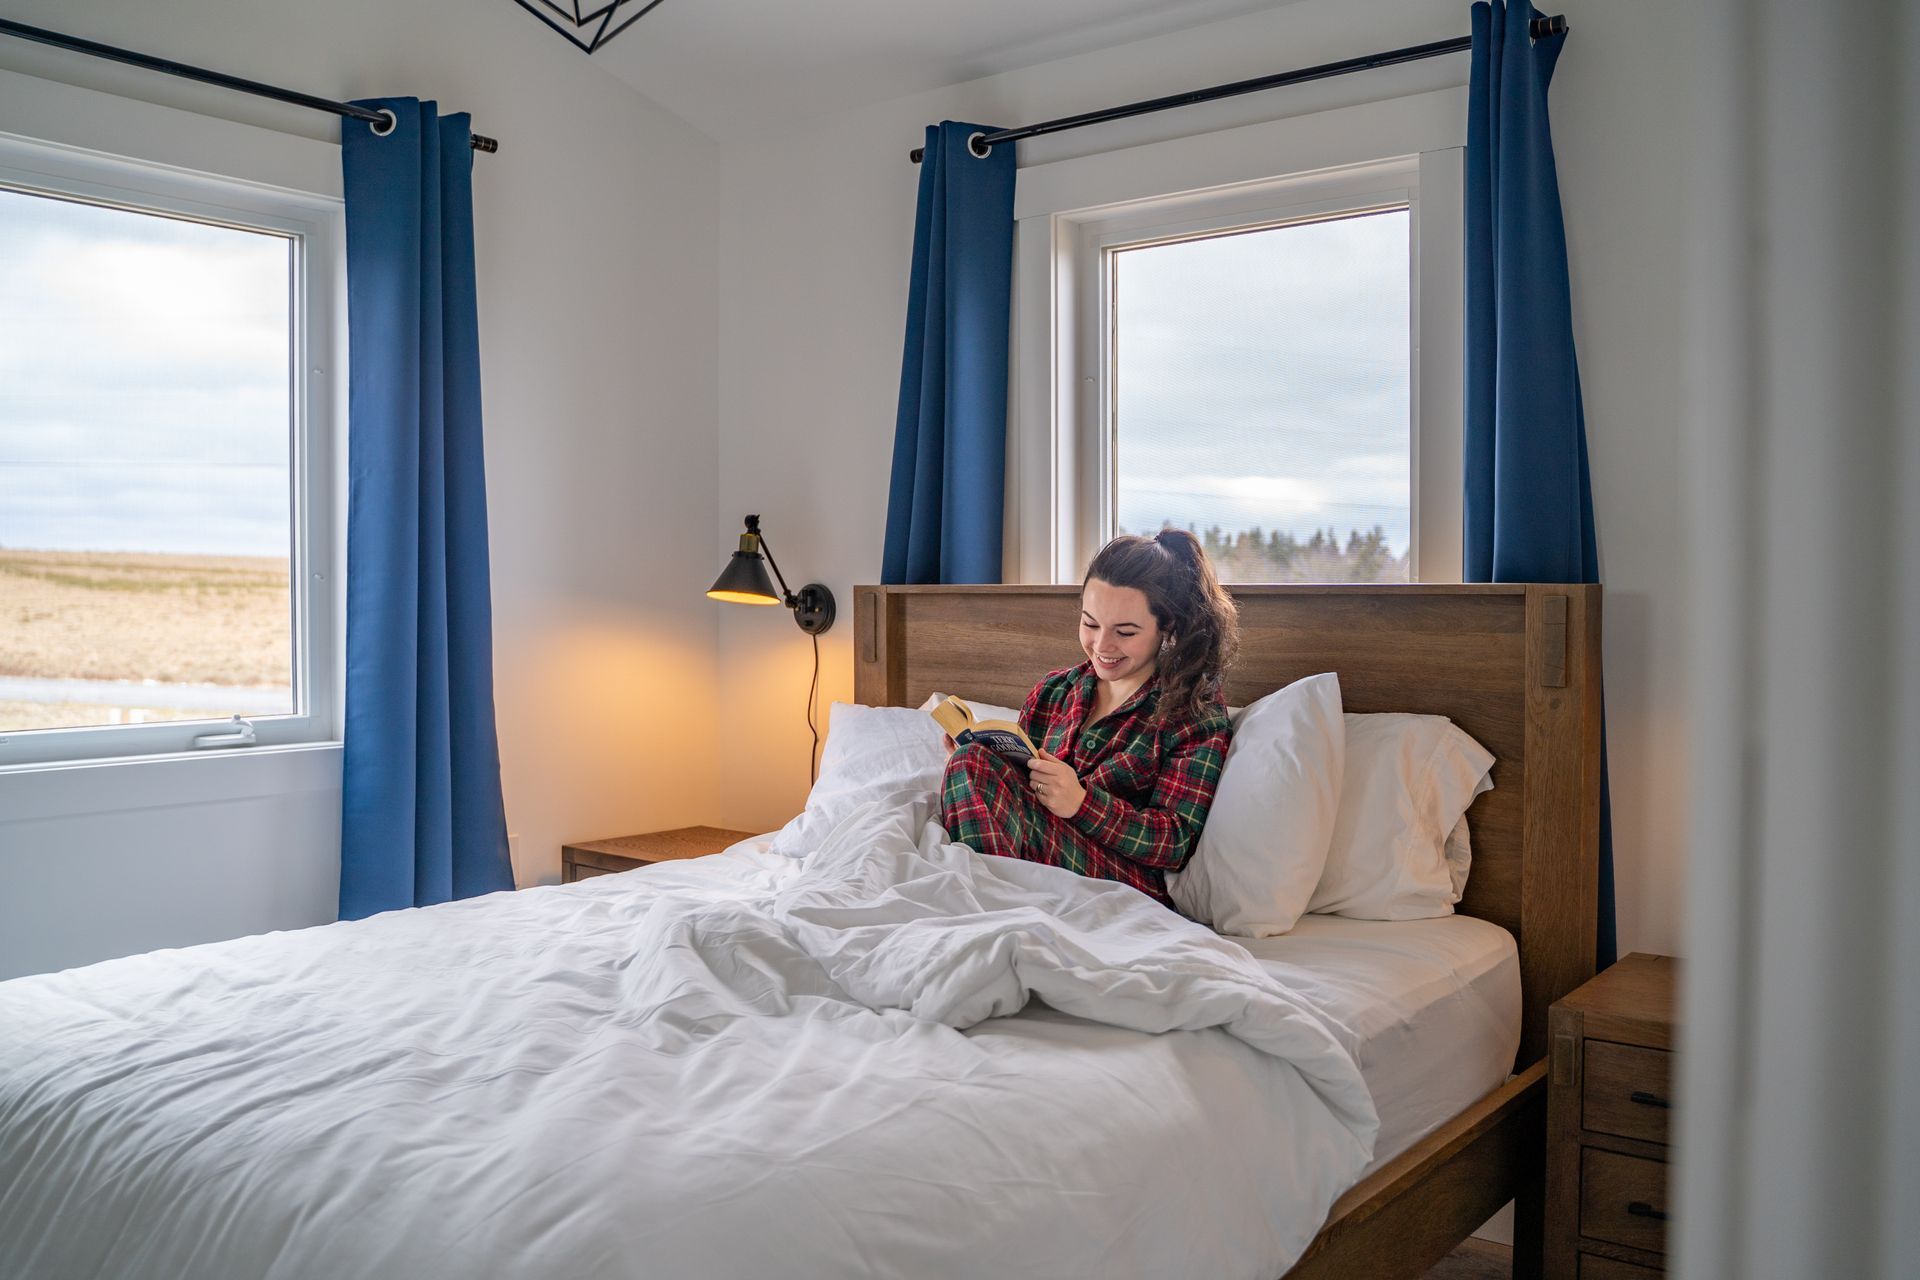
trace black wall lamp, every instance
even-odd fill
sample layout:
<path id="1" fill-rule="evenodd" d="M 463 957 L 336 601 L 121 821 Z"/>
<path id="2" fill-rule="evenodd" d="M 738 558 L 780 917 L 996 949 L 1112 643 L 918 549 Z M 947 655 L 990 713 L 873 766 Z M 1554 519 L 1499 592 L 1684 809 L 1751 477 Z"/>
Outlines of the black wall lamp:
<path id="1" fill-rule="evenodd" d="M 729 602 L 760 605 L 783 604 L 794 612 L 796 624 L 809 635 L 818 636 L 830 628 L 836 615 L 835 600 L 830 590 L 821 583 L 809 583 L 796 592 L 789 590 L 760 531 L 758 514 L 745 516 L 745 530 L 741 536 L 739 546 L 707 594 L 710 598 Z M 768 574 L 769 565 L 779 585 L 778 593 Z"/>

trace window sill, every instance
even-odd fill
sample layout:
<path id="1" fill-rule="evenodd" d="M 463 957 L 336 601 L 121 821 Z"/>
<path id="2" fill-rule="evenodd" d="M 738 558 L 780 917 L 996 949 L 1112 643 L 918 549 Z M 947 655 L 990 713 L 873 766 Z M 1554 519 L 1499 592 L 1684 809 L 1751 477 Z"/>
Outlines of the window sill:
<path id="1" fill-rule="evenodd" d="M 105 813 L 258 800 L 294 793 L 339 790 L 342 743 L 331 741 L 217 751 L 0 766 L 0 824 Z"/>

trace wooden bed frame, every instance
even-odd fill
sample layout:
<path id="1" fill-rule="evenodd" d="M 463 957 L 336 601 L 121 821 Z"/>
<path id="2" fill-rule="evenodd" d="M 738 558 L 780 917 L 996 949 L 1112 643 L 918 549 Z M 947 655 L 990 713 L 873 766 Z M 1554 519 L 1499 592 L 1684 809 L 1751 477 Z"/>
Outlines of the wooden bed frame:
<path id="1" fill-rule="evenodd" d="M 1308 674 L 1337 671 L 1348 712 L 1407 711 L 1447 715 L 1495 754 L 1494 787 L 1470 809 L 1475 861 L 1461 910 L 1505 927 L 1518 942 L 1524 1005 L 1516 1076 L 1353 1187 L 1334 1204 L 1326 1224 L 1285 1280 L 1418 1278 L 1509 1200 L 1516 1200 L 1515 1277 L 1539 1274 L 1548 1006 L 1592 976 L 1595 947 L 1600 755 L 1600 587 L 1575 585 L 1477 585 L 1248 586 L 1231 589 L 1240 609 L 1243 648 L 1227 679 L 1227 701 L 1240 706 Z M 911 706 L 937 691 L 1018 706 L 1040 673 L 1081 661 L 1076 639 L 1078 587 L 1064 586 L 855 587 L 855 697 L 861 704 Z"/>

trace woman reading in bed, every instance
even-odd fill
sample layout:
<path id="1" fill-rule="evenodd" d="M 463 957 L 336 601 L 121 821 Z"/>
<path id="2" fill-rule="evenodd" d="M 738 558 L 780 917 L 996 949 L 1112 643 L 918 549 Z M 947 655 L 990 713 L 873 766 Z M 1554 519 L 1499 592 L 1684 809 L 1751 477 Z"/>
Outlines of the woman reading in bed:
<path id="1" fill-rule="evenodd" d="M 961 746 L 949 759 L 942 785 L 942 822 L 953 839 L 984 853 L 1041 862 L 1130 885 L 1171 907 L 1164 875 L 1185 866 L 1200 832 L 1224 761 L 1230 730 L 1219 683 L 1237 643 L 1237 612 L 1191 533 L 1169 529 L 1152 538 L 1126 535 L 1114 539 L 1095 557 L 1083 584 L 1079 638 L 1088 661 L 1048 675 L 1028 695 L 1019 722 L 1042 752 L 1022 769 L 981 745 Z"/>

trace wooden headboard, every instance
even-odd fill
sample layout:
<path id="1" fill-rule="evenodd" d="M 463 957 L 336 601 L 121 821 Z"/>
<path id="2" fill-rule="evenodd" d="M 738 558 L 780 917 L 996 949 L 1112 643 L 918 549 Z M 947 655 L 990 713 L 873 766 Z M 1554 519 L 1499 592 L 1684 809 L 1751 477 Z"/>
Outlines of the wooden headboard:
<path id="1" fill-rule="evenodd" d="M 1348 712 L 1405 711 L 1446 715 L 1495 754 L 1494 787 L 1470 811 L 1475 861 L 1460 911 L 1500 924 L 1518 940 L 1523 991 L 1522 1066 L 1546 1052 L 1548 1006 L 1593 975 L 1596 922 L 1600 753 L 1600 587 L 1580 585 L 1406 585 L 1389 586 L 1246 586 L 1230 588 L 1240 610 L 1243 647 L 1227 678 L 1228 703 L 1240 706 L 1306 675 L 1337 671 Z M 916 705 L 937 690 L 1018 707 L 1041 674 L 1077 663 L 1078 586 L 855 587 L 855 698 L 868 705 Z"/>

